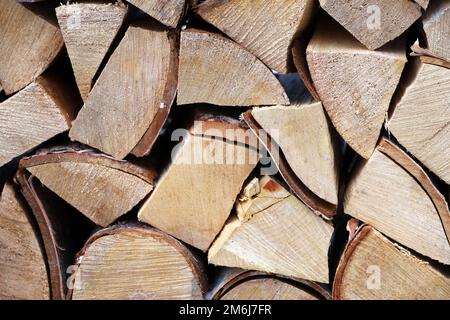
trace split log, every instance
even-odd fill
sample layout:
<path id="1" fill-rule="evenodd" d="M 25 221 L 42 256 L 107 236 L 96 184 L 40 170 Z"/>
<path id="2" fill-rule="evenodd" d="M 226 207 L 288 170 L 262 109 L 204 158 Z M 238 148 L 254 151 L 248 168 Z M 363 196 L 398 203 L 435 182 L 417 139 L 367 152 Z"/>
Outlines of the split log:
<path id="1" fill-rule="evenodd" d="M 450 1 L 446 0 L 438 0 L 432 2 L 422 19 L 423 28 L 426 44 L 423 48 L 417 43 L 413 45 L 412 50 L 417 54 L 422 54 L 446 60 L 450 63 L 450 35 L 448 31 L 450 28 Z"/>
<path id="2" fill-rule="evenodd" d="M 195 12 L 208 22 L 219 29 L 260 59 L 270 68 L 282 73 L 287 73 L 291 68 L 290 55 L 290 46 L 295 35 L 304 31 L 312 19 L 316 6 L 315 1 L 311 0 L 258 1 L 248 1 L 232 0 L 228 1 L 208 0 L 200 3 L 194 7 Z"/>
<path id="3" fill-rule="evenodd" d="M 16 174 L 15 178 L 26 201 L 31 209 L 42 237 L 48 269 L 51 294 L 51 300 L 65 300 L 71 283 L 70 275 L 73 271 L 73 266 L 75 254 L 81 249 L 93 228 L 93 225 L 77 211 L 41 184 L 37 179 L 21 167 Z"/>
<path id="4" fill-rule="evenodd" d="M 410 0 L 400 0 L 396 1 L 386 0 L 375 0 L 371 1 L 363 0 L 358 0 L 349 2 L 348 0 L 319 0 L 321 7 L 352 34 L 355 38 L 370 50 L 374 50 L 379 48 L 403 34 L 414 22 L 420 18 L 422 14 L 420 5 Z"/>
<path id="5" fill-rule="evenodd" d="M 426 10 L 429 4 L 430 0 L 413 0 L 418 4 L 425 10 Z"/>
<path id="6" fill-rule="evenodd" d="M 277 79 L 267 67 L 253 55 L 232 41 L 220 35 L 195 29 L 181 31 L 180 59 L 177 104 L 207 103 L 225 106 L 241 106 L 289 104 L 289 100 L 283 88 Z"/>
<path id="7" fill-rule="evenodd" d="M 67 81 L 51 72 L 47 72 L 25 88 L 0 104 L 0 144 L 1 148 L 0 157 L 0 166 L 4 165 L 16 157 L 26 152 L 53 137 L 69 129 L 79 107 L 79 98 L 75 97 L 72 89 L 67 85 Z"/>
<path id="8" fill-rule="evenodd" d="M 299 200 L 292 195 L 270 177 L 266 176 L 260 179 L 260 193 L 250 199 L 245 200 L 251 202 L 240 206 L 244 211 L 236 217 L 231 217 L 209 250 L 208 255 L 209 263 L 222 266 L 235 267 L 279 274 L 286 276 L 327 283 L 329 278 L 328 265 L 328 251 L 333 230 L 330 224 L 316 215 Z"/>
<path id="9" fill-rule="evenodd" d="M 36 231 L 29 213 L 21 200 L 12 184 L 6 183 L 0 197 L 0 256 L 2 257 L 0 263 L 0 299 L 4 300 L 17 299 L 29 299 L 38 300 L 50 298 L 49 286 L 45 259 L 45 255 L 40 246 L 40 236 Z"/>
<path id="10" fill-rule="evenodd" d="M 268 137 L 268 133 L 261 128 L 261 127 L 252 116 L 252 111 L 248 111 L 242 114 L 242 118 L 250 128 L 254 135 L 259 138 L 259 143 L 264 146 L 270 155 L 271 158 L 274 162 L 283 178 L 292 190 L 313 212 L 328 220 L 333 218 L 336 213 L 337 208 L 336 205 L 325 201 L 312 191 L 299 179 L 290 166 L 285 156 L 280 148 L 276 143 L 272 137 Z"/>
<path id="11" fill-rule="evenodd" d="M 112 55 L 99 77 L 71 129 L 69 134 L 70 138 L 96 148 L 117 158 L 122 159 L 131 152 L 139 157 L 148 154 L 168 114 L 176 94 L 177 54 L 177 38 L 174 33 L 162 28 L 158 25 L 149 23 L 142 23 L 130 26 L 121 42 Z"/>
<path id="12" fill-rule="evenodd" d="M 450 265 L 450 245 L 445 232 L 450 226 L 443 227 L 443 223 L 448 223 L 448 218 L 442 221 L 434 203 L 422 186 L 414 179 L 418 176 L 413 176 L 394 160 L 377 149 L 369 160 L 363 161 L 355 171 L 354 175 L 349 184 L 345 194 L 344 205 L 344 212 L 373 226 L 394 240 L 405 246 L 431 258 Z M 441 212 L 442 217 L 450 215 L 447 208 L 440 207 L 442 211 L 446 209 L 446 212 Z M 413 163 L 412 158 L 409 163 Z"/>
<path id="13" fill-rule="evenodd" d="M 252 109 L 251 114 L 258 123 L 271 137 L 274 141 L 281 149 L 290 167 L 297 177 L 313 192 L 326 201 L 337 206 L 338 197 L 339 169 L 337 163 L 338 156 L 334 154 L 336 149 L 332 129 L 329 124 L 323 109 L 321 103 L 313 103 L 315 104 L 288 106 L 286 107 L 280 106 Z"/>
<path id="14" fill-rule="evenodd" d="M 317 284 L 310 281 L 299 279 L 292 279 L 285 277 L 260 272 L 250 271 L 234 268 L 221 268 L 215 275 L 212 288 L 207 295 L 209 299 L 216 300 L 312 300 L 326 300 L 331 299 L 331 295 L 327 291 Z"/>
<path id="15" fill-rule="evenodd" d="M 190 252 L 188 248 L 174 238 L 154 229 L 137 226 L 125 226 L 121 225 L 102 230 L 94 234 L 88 241 L 79 255 L 80 264 L 75 274 L 75 281 L 71 299 L 77 300 L 94 299 L 143 299 L 147 300 L 166 299 L 203 299 L 203 295 L 206 289 L 206 280 L 200 261 Z"/>
<path id="16" fill-rule="evenodd" d="M 49 18 L 40 16 L 13 0 L 2 0 L 0 4 L 0 81 L 7 96 L 25 87 L 36 79 L 39 75 L 43 73 L 58 54 L 63 46 L 63 40 L 59 28 L 52 23 Z"/>
<path id="17" fill-rule="evenodd" d="M 171 138 L 184 139 L 176 145 L 172 152 L 171 163 L 161 175 L 152 193 L 141 208 L 138 214 L 139 220 L 147 223 L 201 250 L 206 251 L 223 226 L 230 213 L 236 198 L 245 180 L 255 167 L 259 160 L 258 153 L 253 147 L 248 147 L 233 140 L 228 140 L 222 135 L 227 129 L 236 130 L 233 123 L 222 118 L 210 119 L 209 122 L 216 121 L 215 127 L 223 128 L 214 132 L 208 129 L 212 124 L 203 125 L 202 133 L 197 126 L 190 129 L 195 133 L 184 130 L 173 133 Z"/>
<path id="18" fill-rule="evenodd" d="M 345 141 L 358 153 L 365 158 L 369 158 L 374 149 L 392 97 L 399 82 L 406 60 L 403 38 L 378 51 L 371 51 L 366 49 L 341 27 L 334 22 L 321 19 L 317 28 L 307 48 L 307 61 L 314 85 L 333 124 Z"/>
<path id="19" fill-rule="evenodd" d="M 361 227 L 348 244 L 339 264 L 333 286 L 333 299 L 373 299 L 378 300 L 382 299 L 391 300 L 404 299 L 408 300 L 425 299 L 438 299 L 447 300 L 450 296 L 450 278 L 426 262 L 413 255 L 405 249 L 392 242 L 372 227 L 366 225 Z"/>
<path id="20" fill-rule="evenodd" d="M 56 13 L 64 40 L 71 62 L 79 90 L 84 101 L 87 97 L 93 84 L 93 80 L 113 41 L 122 24 L 128 9 L 122 4 L 81 3 L 79 4 L 72 4 L 62 5 L 56 8 Z"/>
<path id="21" fill-rule="evenodd" d="M 388 128 L 401 144 L 428 168 L 448 184 L 450 184 L 450 154 L 445 151 L 450 149 L 450 69 L 436 65 L 426 63 L 423 58 L 415 60 L 415 74 L 396 107 L 388 123 Z"/>
<path id="22" fill-rule="evenodd" d="M 120 161 L 90 149 L 75 147 L 63 147 L 47 150 L 41 150 L 36 155 L 20 160 L 20 167 L 27 170 L 47 187 L 99 226 L 107 226 L 129 211 L 145 197 L 153 189 L 154 172 L 150 169 L 125 161 Z"/>
<path id="23" fill-rule="evenodd" d="M 178 26 L 185 9 L 185 0 L 167 0 L 163 1 L 159 0 L 129 0 L 128 2 L 132 4 L 167 26 L 174 28 Z"/>

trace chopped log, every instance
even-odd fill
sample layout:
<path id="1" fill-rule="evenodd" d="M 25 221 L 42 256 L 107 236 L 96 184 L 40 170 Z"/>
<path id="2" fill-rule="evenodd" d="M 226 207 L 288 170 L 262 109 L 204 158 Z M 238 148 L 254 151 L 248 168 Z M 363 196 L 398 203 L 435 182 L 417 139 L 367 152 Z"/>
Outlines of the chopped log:
<path id="1" fill-rule="evenodd" d="M 201 134 L 193 134 L 184 130 L 172 134 L 172 138 L 183 140 L 176 145 L 172 152 L 171 162 L 157 182 L 154 190 L 141 208 L 138 214 L 139 220 L 147 223 L 201 250 L 206 251 L 223 226 L 229 215 L 238 194 L 245 180 L 258 163 L 258 152 L 253 148 L 222 138 L 220 132 L 225 132 L 226 128 L 235 129 L 234 125 L 217 118 L 218 124 L 223 124 L 223 129 L 216 132 L 217 136 L 212 136 L 205 131 Z M 204 129 L 208 128 L 205 124 Z"/>
<path id="2" fill-rule="evenodd" d="M 242 118 L 250 128 L 253 133 L 258 137 L 259 143 L 263 145 L 269 153 L 271 158 L 275 163 L 281 175 L 292 190 L 313 212 L 328 220 L 333 218 L 336 213 L 337 207 L 335 205 L 325 201 L 309 189 L 296 175 L 291 168 L 282 151 L 272 138 L 268 137 L 268 134 L 259 125 L 253 117 L 251 111 L 248 111 L 242 114 Z"/>
<path id="3" fill-rule="evenodd" d="M 450 1 L 446 0 L 438 0 L 432 2 L 422 19 L 423 28 L 426 44 L 427 45 L 423 48 L 417 43 L 413 45 L 412 50 L 417 54 L 423 54 L 446 60 L 450 63 L 450 35 L 448 31 L 450 28 Z"/>
<path id="4" fill-rule="evenodd" d="M 207 103 L 225 106 L 241 106 L 289 104 L 289 100 L 283 88 L 277 79 L 267 67 L 253 55 L 232 41 L 220 35 L 195 29 L 189 29 L 181 32 L 180 59 L 177 103 L 180 105 L 198 103 Z"/>
<path id="5" fill-rule="evenodd" d="M 446 264 L 450 264 L 450 245 L 446 236 L 445 229 L 435 206 L 430 197 L 412 175 L 393 160 L 376 149 L 371 158 L 362 162 L 355 172 L 353 177 L 350 181 L 345 194 L 344 205 L 344 212 L 373 226 L 394 240 L 419 253 Z"/>
<path id="6" fill-rule="evenodd" d="M 124 37 L 104 68 L 73 125 L 69 135 L 71 139 L 87 144 L 115 157 L 121 159 L 131 152 L 141 156 L 149 152 L 168 114 L 176 93 L 176 46 L 177 41 L 175 34 L 155 24 L 147 23 L 142 23 L 130 26 Z M 120 73 L 120 77 L 115 76 Z"/>
<path id="7" fill-rule="evenodd" d="M 235 268 L 221 268 L 214 276 L 212 289 L 208 292 L 207 297 L 213 300 L 309 300 L 326 300 L 331 299 L 331 294 L 314 282 L 300 279 L 291 279 L 286 277 L 253 271 L 247 271 Z"/>
<path id="8" fill-rule="evenodd" d="M 372 1 L 362 0 L 357 0 L 350 2 L 346 0 L 319 0 L 321 7 L 352 34 L 355 38 L 370 50 L 374 50 L 379 48 L 403 34 L 414 22 L 420 18 L 422 14 L 420 5 L 410 0 L 400 0 L 396 1 L 386 0 L 376 0 Z"/>
<path id="9" fill-rule="evenodd" d="M 332 226 L 324 220 L 316 215 L 299 200 L 285 190 L 275 181 L 266 175 L 260 180 L 261 192 L 250 200 L 250 205 L 245 213 L 237 217 L 231 217 L 209 250 L 208 255 L 208 260 L 211 264 L 231 267 L 235 267 L 279 274 L 285 276 L 305 279 L 324 283 L 328 283 L 328 251 L 333 230 Z"/>
<path id="10" fill-rule="evenodd" d="M 355 236 L 349 242 L 339 264 L 333 286 L 333 299 L 396 300 L 411 300 L 426 299 L 447 300 L 450 295 L 450 279 L 426 262 L 413 255 L 405 249 L 392 242 L 372 227 L 365 225 L 360 228 Z"/>
<path id="11" fill-rule="evenodd" d="M 79 98 L 74 97 L 73 90 L 67 85 L 66 81 L 51 73 L 47 72 L 25 88 L 0 104 L 0 144 L 1 148 L 0 157 L 0 166 L 4 165 L 16 157 L 26 152 L 53 137 L 69 129 L 79 107 Z"/>
<path id="12" fill-rule="evenodd" d="M 185 0 L 167 0 L 163 1 L 159 0 L 128 0 L 128 2 L 132 4 L 167 26 L 175 28 L 177 27 L 185 10 Z"/>
<path id="13" fill-rule="evenodd" d="M 16 174 L 15 179 L 18 184 L 25 199 L 31 209 L 42 237 L 47 261 L 51 294 L 51 300 L 65 300 L 71 283 L 70 275 L 73 271 L 73 266 L 75 254 L 81 249 L 93 228 L 93 225 L 77 211 L 41 184 L 37 178 L 31 175 L 21 167 Z"/>
<path id="14" fill-rule="evenodd" d="M 399 82 L 406 60 L 403 38 L 377 52 L 368 50 L 358 43 L 354 38 L 335 22 L 327 21 L 322 19 L 319 24 L 307 48 L 307 61 L 314 85 L 333 124 L 345 141 L 358 153 L 365 158 L 369 158 L 374 149 L 392 97 Z"/>
<path id="15" fill-rule="evenodd" d="M 388 128 L 401 144 L 428 168 L 448 184 L 450 184 L 450 154 L 444 150 L 450 150 L 450 69 L 443 67 L 426 63 L 416 59 L 416 74 L 409 87 L 407 87 L 401 99 L 394 110 L 393 114 L 388 122 Z"/>
<path id="16" fill-rule="evenodd" d="M 75 274 L 75 281 L 71 299 L 77 300 L 94 299 L 141 299 L 148 300 L 163 299 L 167 300 L 174 299 L 203 299 L 203 295 L 206 290 L 206 280 L 199 260 L 191 253 L 187 247 L 175 239 L 155 229 L 138 226 L 126 226 L 121 225 L 101 230 L 94 234 L 88 241 L 79 255 L 80 264 Z"/>
<path id="17" fill-rule="evenodd" d="M 270 68 L 282 73 L 286 73 L 291 69 L 290 54 L 290 46 L 295 35 L 304 31 L 311 20 L 316 7 L 316 2 L 312 0 L 257 1 L 248 1 L 232 0 L 228 1 L 208 0 L 200 3 L 194 8 L 195 12 L 208 22 L 219 29 L 260 59 Z"/>
<path id="18" fill-rule="evenodd" d="M 337 155 L 335 155 L 335 144 L 332 131 L 320 102 L 307 105 L 297 105 L 284 107 L 280 106 L 253 109 L 251 113 L 253 117 L 259 124 L 271 137 L 281 149 L 289 165 L 298 178 L 313 192 L 326 201 L 337 206 L 338 197 L 339 169 L 337 165 Z"/>
<path id="19" fill-rule="evenodd" d="M 39 75 L 43 73 L 58 54 L 63 46 L 63 40 L 59 28 L 49 21 L 40 16 L 13 0 L 2 0 L 0 4 L 0 74 L 0 81 L 7 96 L 25 87 L 36 79 Z"/>
<path id="20" fill-rule="evenodd" d="M 112 223 L 119 217 L 129 211 L 145 197 L 153 189 L 154 172 L 150 169 L 125 161 L 120 161 L 90 149 L 64 147 L 47 150 L 42 150 L 35 155 L 20 161 L 20 167 L 27 170 L 47 187 L 99 226 L 106 226 Z"/>
<path id="21" fill-rule="evenodd" d="M 0 261 L 0 300 L 23 299 L 41 300 L 50 298 L 48 278 L 45 260 L 45 255 L 40 246 L 40 236 L 35 230 L 32 220 L 26 208 L 16 192 L 12 184 L 7 183 L 4 187 L 0 197 L 0 254 L 2 258 Z"/>
<path id="22" fill-rule="evenodd" d="M 79 90 L 84 101 L 87 97 L 93 84 L 93 80 L 113 41 L 122 24 L 128 9 L 120 2 L 116 4 L 92 3 L 71 4 L 63 5 L 56 8 L 56 13 L 64 40 L 71 62 Z"/>
<path id="23" fill-rule="evenodd" d="M 430 0 L 413 0 L 418 4 L 425 10 L 426 10 L 429 4 Z"/>

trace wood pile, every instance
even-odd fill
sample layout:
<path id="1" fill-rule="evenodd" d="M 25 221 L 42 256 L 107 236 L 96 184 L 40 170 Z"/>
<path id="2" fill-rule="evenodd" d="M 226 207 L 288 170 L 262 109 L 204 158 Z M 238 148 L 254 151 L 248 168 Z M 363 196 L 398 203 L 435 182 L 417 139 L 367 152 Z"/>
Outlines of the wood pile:
<path id="1" fill-rule="evenodd" d="M 450 299 L 450 0 L 278 0 L 274 1 L 208 0 L 89 0 L 76 2 L 47 0 L 4 0 L 0 1 L 0 274 L 0 299 L 183 299 L 206 300 Z"/>

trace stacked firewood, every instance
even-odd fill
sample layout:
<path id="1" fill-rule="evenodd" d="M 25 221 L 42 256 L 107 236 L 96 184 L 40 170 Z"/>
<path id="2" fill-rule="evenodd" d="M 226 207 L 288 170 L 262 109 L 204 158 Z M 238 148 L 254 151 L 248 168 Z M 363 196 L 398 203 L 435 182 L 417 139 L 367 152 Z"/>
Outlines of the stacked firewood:
<path id="1" fill-rule="evenodd" d="M 106 1 L 0 0 L 0 299 L 450 299 L 450 215 L 449 211 L 450 153 L 450 0 L 245 0 L 114 0 Z"/>

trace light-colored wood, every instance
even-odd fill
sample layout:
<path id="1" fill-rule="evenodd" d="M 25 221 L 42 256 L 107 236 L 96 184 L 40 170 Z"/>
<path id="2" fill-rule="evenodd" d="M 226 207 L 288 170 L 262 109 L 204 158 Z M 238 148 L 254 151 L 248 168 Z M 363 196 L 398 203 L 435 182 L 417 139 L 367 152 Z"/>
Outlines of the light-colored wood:
<path id="1" fill-rule="evenodd" d="M 16 157 L 26 152 L 58 134 L 63 132 L 69 129 L 71 120 L 75 117 L 76 112 L 79 106 L 77 99 L 73 98 L 73 88 L 68 88 L 63 80 L 54 77 L 46 73 L 38 78 L 33 82 L 19 92 L 0 104 L 0 166 L 4 165 Z"/>
<path id="2" fill-rule="evenodd" d="M 403 34 L 422 14 L 420 5 L 410 0 L 354 0 L 350 2 L 347 0 L 319 0 L 321 7 L 337 21 L 343 26 L 357 39 L 369 49 L 374 50 L 379 48 Z"/>
<path id="3" fill-rule="evenodd" d="M 436 0 L 431 3 L 422 19 L 423 29 L 427 45 L 425 49 L 427 50 L 429 55 L 446 60 L 450 63 L 450 0 Z"/>
<path id="4" fill-rule="evenodd" d="M 397 42 L 378 51 L 370 51 L 357 42 L 353 37 L 335 22 L 322 19 L 319 24 L 307 48 L 307 61 L 314 85 L 334 126 L 347 143 L 358 153 L 365 158 L 369 158 L 372 153 L 379 136 L 382 125 L 392 97 L 399 82 L 406 60 L 404 43 L 401 38 Z"/>
<path id="5" fill-rule="evenodd" d="M 406 149 L 427 167 L 448 184 L 450 184 L 450 155 L 448 151 L 450 146 L 450 69 L 421 62 L 416 60 L 417 73 L 414 79 L 403 95 L 388 123 L 388 129 Z"/>
<path id="6" fill-rule="evenodd" d="M 392 242 L 376 230 L 369 226 L 364 226 L 348 245 L 340 262 L 333 288 L 333 298 L 338 299 L 373 300 L 418 300 L 427 299 L 448 300 L 450 296 L 450 278 L 435 269 L 425 261 L 419 259 L 403 248 Z"/>
<path id="7" fill-rule="evenodd" d="M 295 34 L 303 32 L 311 21 L 316 2 L 312 0 L 288 0 L 266 1 L 254 0 L 248 1 L 232 0 L 226 1 L 208 0 L 201 3 L 194 9 L 202 18 L 222 31 L 260 59 L 270 68 L 282 73 L 287 73 L 289 69 L 290 46 Z"/>
<path id="8" fill-rule="evenodd" d="M 430 0 L 415 0 L 415 2 L 421 6 L 424 10 L 426 10 L 429 4 Z"/>
<path id="9" fill-rule="evenodd" d="M 175 28 L 179 23 L 185 8 L 185 0 L 129 0 L 128 2 L 134 5 L 167 26 Z"/>
<path id="10" fill-rule="evenodd" d="M 110 300 L 125 299 L 133 300 L 184 299 L 190 299 L 195 300 L 202 299 L 206 281 L 203 273 L 198 264 L 200 263 L 184 245 L 171 237 L 154 229 L 139 227 L 129 227 L 119 226 L 115 228 L 105 229 L 93 235 L 84 248 L 79 259 L 81 262 L 76 272 L 72 299 L 77 300 L 106 299 Z"/>
<path id="11" fill-rule="evenodd" d="M 232 217 L 212 245 L 208 253 L 208 262 L 217 265 L 262 271 L 319 282 L 328 283 L 328 250 L 333 230 L 332 226 L 316 215 L 299 200 L 291 194 L 283 198 L 281 186 L 269 177 L 263 177 L 261 183 L 261 193 L 252 199 L 253 203 L 245 215 L 245 219 L 241 220 L 237 217 Z"/>
<path id="12" fill-rule="evenodd" d="M 21 165 L 40 180 L 43 184 L 98 225 L 103 226 L 109 225 L 122 215 L 128 212 L 152 190 L 153 175 L 152 171 L 124 161 L 118 161 L 92 151 L 88 149 L 80 150 L 73 150 L 69 149 L 50 153 L 42 153 L 22 161 Z"/>
<path id="13" fill-rule="evenodd" d="M 53 61 L 60 51 L 63 45 L 63 41 L 61 33 L 58 27 L 45 19 L 37 15 L 14 0 L 1 0 L 0 5 L 0 81 L 7 96 L 25 87 L 36 79 L 49 65 Z"/>
<path id="14" fill-rule="evenodd" d="M 181 31 L 180 65 L 179 71 L 177 104 L 206 103 L 225 106 L 240 106 L 289 104 L 289 100 L 283 88 L 277 79 L 265 65 L 250 53 L 232 41 L 220 35 L 193 29 Z"/>
<path id="15" fill-rule="evenodd" d="M 0 196 L 0 256 L 2 257 L 0 261 L 0 300 L 19 299 L 29 299 L 38 300 L 50 298 L 49 287 L 44 255 L 41 249 L 38 236 L 35 231 L 30 221 L 28 214 L 19 199 L 12 184 L 6 183 Z"/>
<path id="16" fill-rule="evenodd" d="M 338 185 L 339 182 L 337 161 L 334 151 L 334 144 L 330 126 L 320 102 L 307 105 L 279 106 L 263 108 L 256 108 L 252 110 L 252 116 L 279 146 L 291 168 L 294 172 L 305 185 L 324 200 L 336 205 L 337 203 Z"/>
<path id="17" fill-rule="evenodd" d="M 257 164 L 259 158 L 256 150 L 239 144 L 208 137 L 186 133 L 176 147 L 172 153 L 172 162 L 157 182 L 154 190 L 138 213 L 139 220 L 156 227 L 197 248 L 206 251 L 216 236 L 222 228 L 230 213 L 237 195 L 241 189 L 244 181 Z"/>
<path id="18" fill-rule="evenodd" d="M 168 83 L 172 51 L 172 43 L 169 37 L 168 31 L 154 25 L 140 25 L 130 26 L 118 47 L 114 52 L 100 75 L 83 107 L 74 123 L 69 135 L 72 140 L 78 141 L 96 148 L 121 160 L 133 150 L 147 131 L 159 110 L 170 108 L 171 101 L 165 101 L 165 92 L 167 85 L 177 85 Z"/>
<path id="19" fill-rule="evenodd" d="M 344 207 L 344 212 L 373 226 L 394 240 L 405 246 L 431 258 L 450 265 L 450 246 L 446 237 L 445 231 L 436 208 L 428 195 L 415 179 L 400 166 L 391 159 L 376 149 L 369 161 L 364 161 L 351 179 L 345 194 Z"/>
<path id="20" fill-rule="evenodd" d="M 70 59 L 79 90 L 84 101 L 87 97 L 93 84 L 93 80 L 101 63 L 109 49 L 111 44 L 120 28 L 126 15 L 127 9 L 123 4 L 75 3 L 74 4 L 62 5 L 56 8 L 56 14 Z"/>

